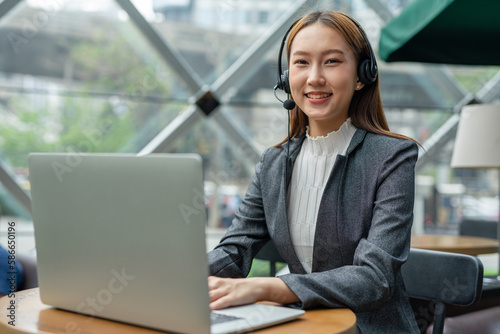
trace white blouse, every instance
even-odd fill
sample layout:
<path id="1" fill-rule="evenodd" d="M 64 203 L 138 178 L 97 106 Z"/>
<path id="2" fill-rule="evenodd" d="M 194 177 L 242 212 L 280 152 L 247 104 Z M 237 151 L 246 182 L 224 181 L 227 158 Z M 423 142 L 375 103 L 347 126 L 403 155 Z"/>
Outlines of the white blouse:
<path id="1" fill-rule="evenodd" d="M 313 246 L 318 212 L 322 195 L 338 153 L 344 155 L 351 140 L 357 128 L 351 122 L 349 117 L 338 130 L 332 132 L 327 135 L 313 138 L 309 136 L 309 128 L 307 128 L 306 135 L 301 149 L 294 165 L 288 196 L 288 211 L 289 227 L 293 246 L 306 272 L 311 273 L 312 269 Z"/>

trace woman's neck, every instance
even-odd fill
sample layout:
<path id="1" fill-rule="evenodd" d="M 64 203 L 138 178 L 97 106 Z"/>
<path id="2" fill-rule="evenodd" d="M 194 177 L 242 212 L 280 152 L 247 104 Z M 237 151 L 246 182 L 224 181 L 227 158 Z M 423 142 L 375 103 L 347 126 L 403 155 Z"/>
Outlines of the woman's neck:
<path id="1" fill-rule="evenodd" d="M 346 121 L 347 117 L 329 121 L 328 122 L 322 121 L 309 120 L 309 136 L 313 138 L 317 137 L 326 136 L 330 133 L 334 131 L 338 131 L 341 126 Z"/>

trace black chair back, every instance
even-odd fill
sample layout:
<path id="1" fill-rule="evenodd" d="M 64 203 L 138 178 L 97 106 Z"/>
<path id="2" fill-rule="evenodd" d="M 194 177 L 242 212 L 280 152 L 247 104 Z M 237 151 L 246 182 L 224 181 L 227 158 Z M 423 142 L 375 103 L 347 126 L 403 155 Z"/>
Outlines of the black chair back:
<path id="1" fill-rule="evenodd" d="M 465 219 L 460 222 L 459 229 L 459 234 L 465 236 L 472 236 L 488 238 L 497 239 L 498 237 L 497 231 L 498 229 L 498 221 L 478 220 L 469 219 Z"/>
<path id="2" fill-rule="evenodd" d="M 481 261 L 477 258 L 473 256 L 467 255 L 411 248 L 408 260 L 402 267 L 402 274 L 406 289 L 410 297 L 415 298 L 433 301 L 435 302 L 433 334 L 443 333 L 446 304 L 465 306 L 471 305 L 478 301 L 481 296 L 483 277 L 483 266 Z"/>
<path id="3" fill-rule="evenodd" d="M 271 240 L 257 253 L 258 254 L 254 257 L 261 260 L 269 261 L 270 265 L 269 276 L 273 277 L 274 276 L 276 275 L 276 262 L 285 262 L 281 256 L 278 252 L 272 240 Z"/>

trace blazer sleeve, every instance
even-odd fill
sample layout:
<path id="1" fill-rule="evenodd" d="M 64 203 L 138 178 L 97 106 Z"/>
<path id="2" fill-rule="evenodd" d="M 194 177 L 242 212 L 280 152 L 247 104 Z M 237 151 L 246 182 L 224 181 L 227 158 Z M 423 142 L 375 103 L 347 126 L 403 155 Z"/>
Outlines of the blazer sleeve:
<path id="1" fill-rule="evenodd" d="M 209 274 L 214 276 L 238 278 L 247 276 L 250 270 L 253 258 L 264 245 L 270 239 L 266 223 L 260 183 L 260 175 L 262 168 L 263 161 L 267 151 L 265 151 L 256 167 L 255 173 L 248 188 L 243 200 L 235 214 L 235 218 L 220 242 L 213 250 L 208 253 Z"/>
<path id="2" fill-rule="evenodd" d="M 330 270 L 303 275 L 297 274 L 279 276 L 299 298 L 304 309 L 320 306 L 325 307 L 348 307 L 357 312 L 362 312 L 378 309 L 392 298 L 395 289 L 403 288 L 400 272 L 400 267 L 406 260 L 409 254 L 411 231 L 413 216 L 415 165 L 418 154 L 417 144 L 407 140 L 399 140 L 397 145 L 386 154 L 376 170 L 377 186 L 375 192 L 375 199 L 373 203 L 368 203 L 373 209 L 370 227 L 366 238 L 362 238 L 355 249 L 353 263 Z M 367 162 L 370 169 L 375 165 L 368 162 L 373 157 L 369 157 Z M 346 222 L 342 224 L 354 224 L 359 222 Z M 377 153 L 378 158 L 382 155 Z"/>

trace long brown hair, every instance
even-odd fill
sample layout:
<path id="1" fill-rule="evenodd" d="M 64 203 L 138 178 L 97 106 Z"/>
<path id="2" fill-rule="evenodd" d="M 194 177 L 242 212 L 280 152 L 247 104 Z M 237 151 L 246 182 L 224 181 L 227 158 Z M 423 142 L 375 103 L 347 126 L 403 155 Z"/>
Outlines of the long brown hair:
<path id="1" fill-rule="evenodd" d="M 355 91 L 348 110 L 348 115 L 351 119 L 352 124 L 358 128 L 371 132 L 397 138 L 409 139 L 415 141 L 413 139 L 390 131 L 384 112 L 381 100 L 379 86 L 378 76 L 375 81 L 370 85 L 366 85 L 360 90 Z M 316 11 L 308 14 L 298 20 L 290 31 L 286 47 L 287 63 L 289 63 L 291 45 L 297 33 L 304 28 L 316 23 L 320 23 L 330 27 L 340 33 L 355 55 L 358 64 L 363 60 L 370 59 L 370 53 L 368 45 L 359 29 L 352 20 L 344 14 L 333 11 Z M 295 137 L 306 131 L 306 126 L 310 123 L 307 116 L 297 105 L 294 109 L 290 110 L 290 138 Z M 276 145 L 276 148 L 286 142 L 288 138 Z M 290 93 L 289 98 L 293 99 Z"/>

